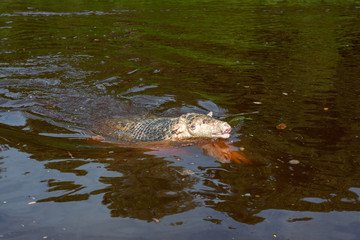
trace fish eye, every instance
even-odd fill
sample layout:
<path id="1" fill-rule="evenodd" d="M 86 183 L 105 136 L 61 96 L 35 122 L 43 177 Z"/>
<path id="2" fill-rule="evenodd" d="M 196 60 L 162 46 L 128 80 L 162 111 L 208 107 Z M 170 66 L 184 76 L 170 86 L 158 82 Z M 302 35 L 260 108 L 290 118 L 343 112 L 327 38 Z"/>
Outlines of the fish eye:
<path id="1" fill-rule="evenodd" d="M 194 124 L 190 126 L 190 128 L 191 130 L 195 130 L 196 129 L 196 125 Z"/>

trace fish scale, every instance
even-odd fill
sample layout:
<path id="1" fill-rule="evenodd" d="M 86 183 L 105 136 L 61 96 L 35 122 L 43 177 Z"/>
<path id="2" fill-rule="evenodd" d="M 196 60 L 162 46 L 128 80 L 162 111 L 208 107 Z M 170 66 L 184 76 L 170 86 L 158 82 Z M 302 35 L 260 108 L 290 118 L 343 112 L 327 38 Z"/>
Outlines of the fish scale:
<path id="1" fill-rule="evenodd" d="M 152 118 L 154 119 L 139 119 L 137 123 L 131 122 L 127 122 L 129 123 L 124 122 L 122 123 L 123 127 L 118 126 L 122 132 L 128 134 L 120 134 L 121 140 L 140 141 L 159 141 L 169 139 L 171 135 L 171 131 L 173 126 L 178 122 L 178 118 L 156 118 L 158 119 Z"/>

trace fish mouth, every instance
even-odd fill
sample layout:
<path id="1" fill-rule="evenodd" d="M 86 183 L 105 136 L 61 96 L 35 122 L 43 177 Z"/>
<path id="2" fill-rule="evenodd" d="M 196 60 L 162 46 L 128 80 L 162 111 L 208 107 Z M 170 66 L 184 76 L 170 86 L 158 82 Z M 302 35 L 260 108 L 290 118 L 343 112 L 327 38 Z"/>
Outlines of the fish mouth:
<path id="1" fill-rule="evenodd" d="M 220 134 L 212 134 L 212 137 L 217 138 L 224 138 L 225 139 L 230 138 L 230 134 L 228 133 L 222 133 Z"/>
<path id="2" fill-rule="evenodd" d="M 225 129 L 222 130 L 221 133 L 214 133 L 211 135 L 215 138 L 222 138 L 227 139 L 225 138 L 230 138 L 230 133 L 232 129 L 231 129 L 230 125 L 226 124 L 225 125 Z"/>

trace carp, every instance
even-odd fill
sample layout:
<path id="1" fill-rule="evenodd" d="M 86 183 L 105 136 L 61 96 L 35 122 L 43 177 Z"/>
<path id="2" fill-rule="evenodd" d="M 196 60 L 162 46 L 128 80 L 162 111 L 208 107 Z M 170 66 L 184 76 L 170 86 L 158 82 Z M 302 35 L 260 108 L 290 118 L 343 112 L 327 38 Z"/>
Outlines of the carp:
<path id="1" fill-rule="evenodd" d="M 219 138 L 226 139 L 230 137 L 231 127 L 229 124 L 223 121 L 212 118 L 212 111 L 206 115 L 205 114 L 191 113 L 184 114 L 179 117 L 142 118 L 134 119 L 111 119 L 104 122 L 98 133 L 105 137 L 109 137 L 118 141 L 127 142 L 148 142 L 169 140 L 170 141 L 180 141 L 198 138 Z"/>

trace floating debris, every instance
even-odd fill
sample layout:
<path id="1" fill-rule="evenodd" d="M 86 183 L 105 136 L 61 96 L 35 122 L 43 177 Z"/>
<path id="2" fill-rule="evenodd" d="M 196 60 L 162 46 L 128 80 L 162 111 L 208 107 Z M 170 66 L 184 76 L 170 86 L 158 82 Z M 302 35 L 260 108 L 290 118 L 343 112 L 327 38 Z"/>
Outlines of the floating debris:
<path id="1" fill-rule="evenodd" d="M 191 170 L 184 170 L 180 171 L 176 170 L 180 175 L 191 175 L 195 174 L 195 172 Z"/>
<path id="2" fill-rule="evenodd" d="M 130 75 L 140 70 L 138 69 L 134 69 L 136 70 L 133 70 L 127 73 Z"/>
<path id="3" fill-rule="evenodd" d="M 160 223 L 160 220 L 156 218 L 152 218 L 152 220 L 156 223 Z"/>
<path id="4" fill-rule="evenodd" d="M 282 130 L 286 128 L 288 126 L 284 123 L 281 123 L 277 125 L 276 128 Z"/>
<path id="5" fill-rule="evenodd" d="M 280 163 L 284 163 L 284 161 L 282 161 L 282 160 L 278 158 L 277 161 L 282 162 Z"/>
<path id="6" fill-rule="evenodd" d="M 90 137 L 92 138 L 92 140 L 96 141 L 100 141 L 100 142 L 105 140 L 105 138 L 104 137 L 100 135 L 98 135 Z"/>
<path id="7" fill-rule="evenodd" d="M 300 161 L 298 160 L 293 159 L 289 161 L 289 164 L 291 164 L 295 165 L 300 163 Z"/>

